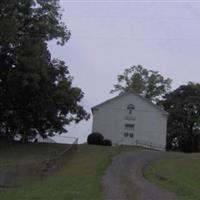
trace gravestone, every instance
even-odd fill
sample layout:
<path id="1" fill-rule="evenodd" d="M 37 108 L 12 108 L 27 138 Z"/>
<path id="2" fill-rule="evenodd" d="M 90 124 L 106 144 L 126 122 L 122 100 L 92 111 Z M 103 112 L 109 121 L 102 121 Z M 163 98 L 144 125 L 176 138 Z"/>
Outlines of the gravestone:
<path id="1" fill-rule="evenodd" d="M 0 168 L 0 187 L 16 187 L 16 171 L 12 170 L 1 170 Z"/>

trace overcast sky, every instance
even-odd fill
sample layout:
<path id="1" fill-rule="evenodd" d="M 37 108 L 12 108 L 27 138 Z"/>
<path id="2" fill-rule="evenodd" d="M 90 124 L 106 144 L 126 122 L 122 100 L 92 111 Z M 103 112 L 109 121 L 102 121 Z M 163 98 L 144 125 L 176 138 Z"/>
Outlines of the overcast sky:
<path id="1" fill-rule="evenodd" d="M 64 47 L 56 46 L 52 41 L 49 45 L 53 57 L 59 58 L 65 61 L 69 68 L 71 75 L 74 76 L 74 85 L 79 87 L 84 91 L 85 95 L 82 104 L 89 112 L 91 107 L 104 101 L 112 97 L 109 93 L 117 79 L 117 75 L 123 73 L 124 69 L 133 65 L 141 64 L 146 68 L 159 71 L 163 76 L 173 79 L 173 89 L 189 81 L 200 82 L 200 1 L 144 1 L 140 0 L 136 1 L 112 1 L 94 0 L 92 1 L 60 0 L 60 4 L 63 10 L 63 20 L 71 31 L 72 35 L 69 41 Z M 91 132 L 92 120 L 67 128 L 69 129 L 68 135 L 78 137 L 80 142 L 85 141 L 87 135 Z"/>

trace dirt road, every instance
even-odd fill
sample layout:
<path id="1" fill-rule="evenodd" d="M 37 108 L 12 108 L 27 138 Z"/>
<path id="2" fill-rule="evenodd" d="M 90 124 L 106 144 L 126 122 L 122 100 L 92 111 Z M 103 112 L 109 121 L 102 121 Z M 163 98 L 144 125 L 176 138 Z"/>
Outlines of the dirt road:
<path id="1" fill-rule="evenodd" d="M 173 200 L 178 198 L 174 194 L 164 189 L 160 188 L 149 182 L 143 177 L 143 169 L 146 164 L 150 161 L 165 157 L 166 156 L 171 156 L 171 153 L 162 152 L 150 150 L 133 150 L 128 152 L 122 153 L 116 156 L 113 160 L 111 164 L 106 171 L 102 179 L 102 183 L 104 195 L 104 200 L 125 200 L 129 199 L 148 200 Z"/>

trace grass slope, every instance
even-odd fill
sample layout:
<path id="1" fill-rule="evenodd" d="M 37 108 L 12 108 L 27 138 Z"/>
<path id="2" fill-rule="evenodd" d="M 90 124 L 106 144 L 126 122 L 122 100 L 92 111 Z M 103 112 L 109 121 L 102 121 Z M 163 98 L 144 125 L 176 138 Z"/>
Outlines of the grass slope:
<path id="1" fill-rule="evenodd" d="M 200 156 L 199 152 L 194 154 L 178 154 L 174 157 L 156 161 L 151 162 L 150 164 L 145 167 L 144 172 L 144 176 L 149 180 L 155 183 L 156 184 L 166 188 L 167 189 L 176 193 L 180 196 L 181 199 L 194 200 L 199 200 L 200 198 Z"/>
<path id="2" fill-rule="evenodd" d="M 105 169 L 111 160 L 111 157 L 119 152 L 119 148 L 116 147 L 114 148 L 100 146 L 84 145 L 79 145 L 78 148 L 72 155 L 68 155 L 64 158 L 65 164 L 63 168 L 52 176 L 40 181 L 22 187 L 11 189 L 4 189 L 0 190 L 0 194 L 1 200 L 38 200 L 56 200 L 54 199 L 63 200 L 94 200 L 102 199 L 100 180 L 103 173 Z M 34 153 L 29 158 L 30 153 L 26 151 L 21 151 L 28 160 L 35 159 Z M 29 145 L 30 151 L 33 151 Z M 4 154 L 1 152 L 2 156 Z"/>
<path id="3" fill-rule="evenodd" d="M 5 164 L 17 165 L 19 164 L 28 163 L 39 162 L 49 158 L 55 155 L 59 152 L 66 148 L 66 145 L 58 144 L 52 144 L 32 143 L 26 144 L 14 143 L 0 142 L 0 165 Z"/>

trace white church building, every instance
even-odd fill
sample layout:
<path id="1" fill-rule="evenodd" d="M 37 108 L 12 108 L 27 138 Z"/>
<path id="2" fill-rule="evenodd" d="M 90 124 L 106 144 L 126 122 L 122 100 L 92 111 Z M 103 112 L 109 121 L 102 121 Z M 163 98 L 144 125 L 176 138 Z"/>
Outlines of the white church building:
<path id="1" fill-rule="evenodd" d="M 134 92 L 131 91 L 118 96 L 114 98 L 108 100 L 92 108 L 93 118 L 92 132 L 96 132 L 100 133 L 107 139 L 111 140 L 113 145 L 136 145 L 148 147 L 154 149 L 165 150 L 166 142 L 167 123 L 168 113 L 159 107 L 143 97 Z"/>

